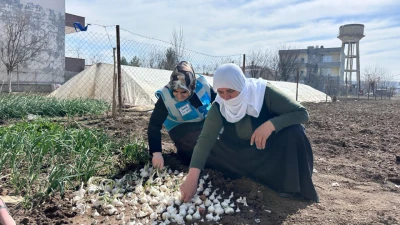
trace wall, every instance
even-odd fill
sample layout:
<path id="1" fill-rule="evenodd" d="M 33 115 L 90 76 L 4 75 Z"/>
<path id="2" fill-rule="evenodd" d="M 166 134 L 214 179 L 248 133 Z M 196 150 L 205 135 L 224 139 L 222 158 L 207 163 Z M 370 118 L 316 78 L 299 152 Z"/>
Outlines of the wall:
<path id="1" fill-rule="evenodd" d="M 74 76 L 79 73 L 85 69 L 85 59 L 75 58 L 65 57 L 65 82 L 72 78 Z"/>
<path id="2" fill-rule="evenodd" d="M 18 82 L 21 85 L 44 84 L 60 83 L 64 82 L 65 54 L 65 0 L 0 0 L 0 39 L 5 39 L 3 27 L 5 23 L 12 23 L 16 21 L 14 19 L 21 10 L 27 12 L 31 15 L 30 24 L 30 30 L 29 35 L 34 38 L 38 30 L 46 33 L 47 44 L 35 62 L 30 62 L 19 66 L 18 71 L 14 71 L 12 79 L 14 87 Z M 0 64 L 0 82 L 8 83 L 8 78 L 6 72 L 6 67 Z"/>
<path id="3" fill-rule="evenodd" d="M 332 62 L 340 62 L 340 53 L 335 53 L 333 54 L 332 55 Z"/>

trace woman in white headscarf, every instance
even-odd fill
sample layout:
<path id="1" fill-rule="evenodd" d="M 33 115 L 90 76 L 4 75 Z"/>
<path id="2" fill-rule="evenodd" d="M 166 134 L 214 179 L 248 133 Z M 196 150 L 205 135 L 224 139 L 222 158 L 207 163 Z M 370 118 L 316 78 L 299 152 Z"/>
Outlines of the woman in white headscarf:
<path id="1" fill-rule="evenodd" d="M 280 197 L 300 197 L 318 202 L 319 198 L 312 182 L 313 158 L 312 148 L 301 124 L 308 121 L 308 112 L 303 106 L 283 93 L 265 80 L 245 77 L 240 67 L 234 64 L 225 64 L 218 67 L 214 74 L 213 88 L 218 94 L 206 118 L 205 123 L 194 150 L 188 175 L 185 181 L 180 187 L 183 201 L 187 202 L 195 195 L 201 170 L 205 167 L 223 172 L 225 176 L 233 178 L 248 177 L 270 187 L 278 192 Z M 221 128 L 223 128 L 223 132 L 219 135 Z"/>

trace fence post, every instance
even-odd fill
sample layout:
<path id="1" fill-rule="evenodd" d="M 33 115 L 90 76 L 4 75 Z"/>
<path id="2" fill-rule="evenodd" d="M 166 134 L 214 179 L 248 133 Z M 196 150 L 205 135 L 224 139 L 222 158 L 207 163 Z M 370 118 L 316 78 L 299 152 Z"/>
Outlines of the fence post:
<path id="1" fill-rule="evenodd" d="M 113 74 L 113 89 L 112 106 L 112 116 L 115 120 L 116 116 L 116 98 L 117 84 L 117 80 L 116 63 L 116 48 L 113 48 L 113 56 L 114 64 L 113 62 L 114 67 Z"/>
<path id="2" fill-rule="evenodd" d="M 242 70 L 245 75 L 246 60 L 246 56 L 247 55 L 243 54 L 243 65 Z"/>
<path id="3" fill-rule="evenodd" d="M 298 92 L 299 78 L 299 68 L 297 68 L 296 81 L 296 101 L 298 101 Z"/>
<path id="4" fill-rule="evenodd" d="M 329 85 L 328 87 L 329 83 L 329 75 L 328 73 L 327 80 L 325 86 L 326 100 L 327 103 L 328 95 L 328 91 Z"/>
<path id="5" fill-rule="evenodd" d="M 120 29 L 119 25 L 116 25 L 116 29 L 117 53 L 117 61 L 118 79 L 118 96 L 119 112 L 121 115 L 122 111 L 122 96 L 121 73 L 121 64 L 120 43 Z"/>

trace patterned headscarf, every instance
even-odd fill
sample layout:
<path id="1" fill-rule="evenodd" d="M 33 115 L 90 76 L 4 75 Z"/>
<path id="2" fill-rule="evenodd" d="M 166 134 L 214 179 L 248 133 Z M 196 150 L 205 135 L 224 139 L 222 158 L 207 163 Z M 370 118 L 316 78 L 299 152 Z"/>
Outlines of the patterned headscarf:
<path id="1" fill-rule="evenodd" d="M 194 92 L 196 87 L 196 79 L 194 70 L 192 66 L 189 62 L 185 61 L 180 61 L 175 68 L 170 77 L 170 81 L 167 85 L 167 89 L 168 88 L 173 91 L 179 88 L 186 89 L 184 90 L 190 91 L 189 92 L 191 96 Z"/>

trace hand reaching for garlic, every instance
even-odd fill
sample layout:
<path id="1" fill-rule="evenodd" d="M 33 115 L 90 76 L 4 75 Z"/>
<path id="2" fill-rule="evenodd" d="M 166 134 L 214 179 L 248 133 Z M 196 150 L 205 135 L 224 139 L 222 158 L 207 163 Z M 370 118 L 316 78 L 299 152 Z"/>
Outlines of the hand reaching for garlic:
<path id="1" fill-rule="evenodd" d="M 161 169 L 164 167 L 164 160 L 161 152 L 154 152 L 153 155 L 152 159 L 152 163 L 153 167 Z"/>
<path id="2" fill-rule="evenodd" d="M 198 184 L 199 177 L 201 170 L 197 168 L 190 168 L 187 176 L 186 179 L 182 185 L 180 186 L 181 196 L 182 201 L 185 202 L 185 203 L 190 201 L 196 193 Z"/>

